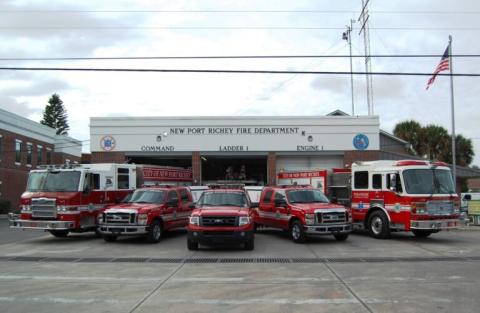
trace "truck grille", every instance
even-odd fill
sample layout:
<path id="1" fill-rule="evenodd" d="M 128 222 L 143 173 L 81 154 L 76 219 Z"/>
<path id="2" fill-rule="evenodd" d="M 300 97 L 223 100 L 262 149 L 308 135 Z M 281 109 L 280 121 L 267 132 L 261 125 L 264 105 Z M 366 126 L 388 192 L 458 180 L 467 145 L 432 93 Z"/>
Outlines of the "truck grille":
<path id="1" fill-rule="evenodd" d="M 57 218 L 56 217 L 57 214 L 56 209 L 56 199 L 42 198 L 35 198 L 31 200 L 31 202 L 32 218 L 45 219 Z"/>
<path id="2" fill-rule="evenodd" d="M 210 216 L 206 217 L 202 217 L 201 220 L 201 225 L 204 226 L 235 226 L 239 223 L 237 223 L 237 218 L 234 216 Z"/>
<path id="3" fill-rule="evenodd" d="M 322 224 L 324 224 L 345 223 L 347 221 L 347 217 L 345 212 L 322 212 L 316 214 L 317 219 L 317 223 Z"/>
<path id="4" fill-rule="evenodd" d="M 428 215 L 452 215 L 454 211 L 453 202 L 449 201 L 427 201 L 426 207 Z"/>
<path id="5" fill-rule="evenodd" d="M 115 213 L 111 212 L 106 212 L 108 213 L 104 213 L 104 219 L 105 223 L 110 224 L 135 224 L 136 220 L 136 214 L 134 213 L 119 212 Z"/>

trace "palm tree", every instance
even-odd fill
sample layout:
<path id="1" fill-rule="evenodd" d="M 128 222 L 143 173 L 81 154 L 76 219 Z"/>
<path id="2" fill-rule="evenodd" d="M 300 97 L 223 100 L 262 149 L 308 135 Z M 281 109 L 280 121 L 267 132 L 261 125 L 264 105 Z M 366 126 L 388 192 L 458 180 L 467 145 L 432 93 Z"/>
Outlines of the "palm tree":
<path id="1" fill-rule="evenodd" d="M 407 120 L 396 124 L 393 132 L 395 136 L 404 140 L 408 142 L 412 145 L 412 151 L 411 151 L 414 155 L 423 156 L 425 152 L 425 148 L 423 145 L 423 139 L 424 135 L 422 126 L 417 122 L 413 120 Z"/>

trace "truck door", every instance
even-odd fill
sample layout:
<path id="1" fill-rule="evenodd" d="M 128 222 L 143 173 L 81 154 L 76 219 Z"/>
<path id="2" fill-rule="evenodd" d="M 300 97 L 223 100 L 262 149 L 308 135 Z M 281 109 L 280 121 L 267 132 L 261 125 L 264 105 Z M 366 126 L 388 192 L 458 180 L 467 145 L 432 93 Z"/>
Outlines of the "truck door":
<path id="1" fill-rule="evenodd" d="M 179 207 L 177 211 L 177 219 L 179 226 L 185 226 L 188 224 L 189 218 L 193 209 L 189 206 L 193 203 L 191 197 L 188 192 L 186 188 L 181 188 L 180 190 L 179 188 L 180 198 L 180 203 Z"/>
<path id="2" fill-rule="evenodd" d="M 79 206 L 80 216 L 80 224 L 82 228 L 95 227 L 96 221 L 96 217 L 99 209 L 104 201 L 105 196 L 101 193 L 96 191 L 99 187 L 99 174 L 89 173 L 84 173 L 83 185 L 81 192 L 81 202 Z"/>
<path id="3" fill-rule="evenodd" d="M 369 191 L 369 171 L 357 171 L 353 173 L 352 205 L 352 217 L 354 221 L 362 221 L 364 220 L 369 209 L 370 200 Z"/>
<path id="4" fill-rule="evenodd" d="M 275 192 L 274 199 L 274 227 L 285 229 L 289 229 L 289 220 L 291 211 L 287 202 L 286 196 L 284 190 L 279 190 Z"/>
<path id="5" fill-rule="evenodd" d="M 259 204 L 258 210 L 259 214 L 259 220 L 260 218 L 259 224 L 261 224 L 267 226 L 272 226 L 273 224 L 273 199 L 272 194 L 273 196 L 273 190 L 271 189 L 266 189 L 263 195 L 263 200 L 261 197 Z"/>
<path id="6" fill-rule="evenodd" d="M 171 228 L 176 226 L 179 224 L 177 218 L 179 203 L 179 198 L 177 192 L 174 190 L 170 190 L 167 195 L 166 202 L 166 209 L 164 218 L 166 229 Z"/>

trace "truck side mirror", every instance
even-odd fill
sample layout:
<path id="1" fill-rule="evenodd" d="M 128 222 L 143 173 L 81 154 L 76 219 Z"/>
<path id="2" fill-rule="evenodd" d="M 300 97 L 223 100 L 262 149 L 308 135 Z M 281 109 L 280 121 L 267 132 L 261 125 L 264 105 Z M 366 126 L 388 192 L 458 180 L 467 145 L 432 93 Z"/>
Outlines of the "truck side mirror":
<path id="1" fill-rule="evenodd" d="M 195 209 L 196 207 L 197 206 L 193 203 L 190 203 L 188 207 L 190 209 Z"/>
<path id="2" fill-rule="evenodd" d="M 250 208 L 256 208 L 260 205 L 259 204 L 258 202 L 251 202 Z"/>
<path id="3" fill-rule="evenodd" d="M 287 205 L 287 203 L 285 199 L 275 199 L 274 203 L 276 207 L 286 207 Z"/>
<path id="4" fill-rule="evenodd" d="M 89 186 L 85 186 L 83 190 L 84 195 L 85 194 L 88 194 L 90 191 L 90 187 Z"/>
<path id="5" fill-rule="evenodd" d="M 172 199 L 170 200 L 168 200 L 167 203 L 168 206 L 177 206 L 178 204 L 178 200 Z"/>

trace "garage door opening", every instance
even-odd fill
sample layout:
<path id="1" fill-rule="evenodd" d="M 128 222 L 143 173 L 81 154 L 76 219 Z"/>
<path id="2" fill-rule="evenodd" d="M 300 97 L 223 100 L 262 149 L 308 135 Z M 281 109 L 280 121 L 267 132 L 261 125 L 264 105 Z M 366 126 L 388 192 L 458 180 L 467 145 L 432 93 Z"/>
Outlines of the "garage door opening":
<path id="1" fill-rule="evenodd" d="M 202 183 L 207 184 L 219 182 L 230 182 L 241 183 L 247 185 L 265 185 L 267 182 L 267 157 L 248 157 L 244 156 L 240 157 L 201 156 L 202 168 Z"/>

